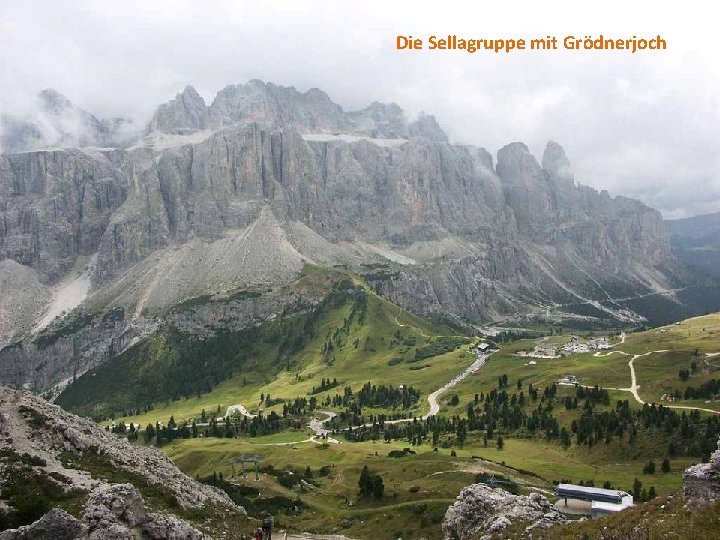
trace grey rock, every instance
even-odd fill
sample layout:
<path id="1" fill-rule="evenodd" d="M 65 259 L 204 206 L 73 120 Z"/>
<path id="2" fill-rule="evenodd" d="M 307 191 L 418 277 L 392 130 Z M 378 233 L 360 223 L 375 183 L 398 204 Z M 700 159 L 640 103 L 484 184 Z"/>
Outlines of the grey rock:
<path id="1" fill-rule="evenodd" d="M 38 282 L 56 282 L 70 271 L 81 256 L 90 256 L 97 251 L 113 214 L 122 206 L 127 197 L 130 178 L 118 171 L 118 154 L 111 152 L 105 154 L 80 150 L 57 150 L 53 151 L 30 152 L 0 156 L 0 247 L 0 260 L 9 259 L 39 272 Z"/>
<path id="2" fill-rule="evenodd" d="M 544 151 L 542 161 L 542 167 L 547 173 L 551 181 L 559 185 L 559 189 L 566 190 L 574 186 L 574 176 L 570 162 L 565 153 L 564 149 L 557 143 L 549 140 Z"/>
<path id="3" fill-rule="evenodd" d="M 109 484 L 100 486 L 92 491 L 85 505 L 84 521 L 89 525 L 91 531 L 100 527 L 105 523 L 112 523 L 118 521 L 131 528 L 137 527 L 146 523 L 150 518 L 141 495 L 132 484 Z"/>
<path id="4" fill-rule="evenodd" d="M 84 441 L 81 433 L 75 429 L 71 427 L 67 427 L 63 432 L 64 437 L 73 447 L 76 451 L 81 452 L 87 447 Z"/>
<path id="5" fill-rule="evenodd" d="M 350 125 L 343 113 L 342 108 L 332 102 L 325 92 L 315 88 L 301 94 L 293 87 L 284 87 L 252 79 L 247 84 L 231 85 L 226 87 L 218 93 L 208 110 L 211 124 L 216 127 L 243 122 L 258 122 L 268 126 L 278 127 L 290 125 L 311 130 L 338 131 L 346 131 Z"/>
<path id="6" fill-rule="evenodd" d="M 529 530 L 539 527 L 544 527 L 567 521 L 544 496 L 534 492 L 528 496 L 513 495 L 499 488 L 492 488 L 485 484 L 475 484 L 463 488 L 455 503 L 447 509 L 443 523 L 443 534 L 446 539 L 462 540 L 500 533 L 516 522 L 522 523 Z"/>
<path id="7" fill-rule="evenodd" d="M 0 532 L 0 540 L 73 540 L 87 538 L 87 526 L 63 510 L 58 508 L 54 508 L 38 520 L 31 524 L 17 529 L 13 529 Z"/>
<path id="8" fill-rule="evenodd" d="M 221 90 L 208 107 L 204 101 L 190 85 L 173 100 L 158 107 L 148 127 L 148 132 L 155 130 L 178 133 L 255 122 L 269 128 L 292 127 L 301 131 L 315 131 L 353 133 L 381 139 L 423 137 L 435 142 L 447 142 L 447 137 L 433 116 L 422 114 L 416 119 L 409 121 L 404 112 L 397 104 L 375 102 L 363 110 L 346 113 L 323 92 L 315 87 L 302 94 L 293 87 L 284 87 L 257 80 L 252 80 L 245 84 L 230 85 Z"/>
<path id="9" fill-rule="evenodd" d="M 91 492 L 86 503 L 82 522 L 60 509 L 55 508 L 31 525 L 0 533 L 0 540 L 74 540 L 78 539 L 97 540 L 200 540 L 205 537 L 187 522 L 171 516 L 152 513 L 148 510 L 142 497 L 138 490 L 130 484 L 102 484 Z"/>
<path id="10" fill-rule="evenodd" d="M 135 445 L 107 431 L 93 421 L 73 415 L 37 396 L 0 386 L 0 409 L 4 414 L 2 422 L 4 438 L 0 440 L 0 448 L 6 447 L 17 453 L 25 453 L 42 458 L 46 464 L 37 470 L 58 473 L 67 478 L 71 487 L 87 490 L 97 486 L 100 480 L 67 464 L 68 457 L 85 455 L 89 452 L 100 457 L 113 468 L 140 476 L 149 484 L 160 486 L 184 509 L 197 509 L 209 504 L 244 514 L 244 509 L 236 506 L 223 491 L 197 482 L 180 471 L 169 458 L 157 449 Z M 93 491 L 86 507 L 89 522 L 107 521 L 110 512 L 127 525 L 134 527 L 143 520 L 142 499 L 137 491 L 128 485 L 112 486 L 102 485 Z M 34 417 L 43 419 L 41 425 L 28 420 L 28 410 L 33 410 Z"/>
<path id="11" fill-rule="evenodd" d="M 185 522 L 171 516 L 166 516 L 156 515 L 149 521 L 142 526 L 142 530 L 144 537 L 150 540 L 200 540 L 205 536 Z"/>
<path id="12" fill-rule="evenodd" d="M 207 119 L 208 113 L 206 104 L 204 100 L 192 86 L 188 86 L 172 100 L 158 107 L 148 127 L 148 132 L 156 130 L 170 131 L 191 130 L 201 130 L 207 127 Z"/>
<path id="13" fill-rule="evenodd" d="M 33 326 L 41 315 L 43 306 L 49 294 L 48 287 L 40 281 L 40 273 L 11 259 L 0 261 L 0 314 L 0 344 L 19 342 L 23 336 L 29 334 Z"/>
<path id="14" fill-rule="evenodd" d="M 447 136 L 441 128 L 433 115 L 420 114 L 418 118 L 410 122 L 408 126 L 408 133 L 410 137 L 423 137 L 435 142 L 448 142 Z"/>
<path id="15" fill-rule="evenodd" d="M 683 493 L 688 507 L 692 508 L 696 508 L 707 505 L 720 500 L 720 439 L 718 442 L 718 449 L 711 455 L 708 463 L 703 463 L 692 466 L 687 469 L 683 476 Z"/>
<path id="16" fill-rule="evenodd" d="M 402 109 L 395 103 L 386 104 L 386 103 L 373 102 L 369 107 L 360 111 L 348 113 L 348 115 L 351 120 L 357 127 L 359 133 L 366 134 L 373 138 L 386 138 L 390 139 L 405 138 L 409 138 L 409 131 L 406 118 Z"/>
<path id="17" fill-rule="evenodd" d="M 123 524 L 106 522 L 101 524 L 98 528 L 90 533 L 89 540 L 134 540 L 138 537 L 134 532 Z"/>

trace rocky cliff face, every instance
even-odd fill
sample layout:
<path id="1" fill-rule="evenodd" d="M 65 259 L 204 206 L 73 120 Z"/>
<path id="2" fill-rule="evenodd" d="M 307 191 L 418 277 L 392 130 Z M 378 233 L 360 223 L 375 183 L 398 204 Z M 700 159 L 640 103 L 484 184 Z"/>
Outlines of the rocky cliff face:
<path id="1" fill-rule="evenodd" d="M 305 264 L 343 265 L 365 276 L 378 291 L 397 303 L 420 314 L 438 314 L 475 322 L 537 315 L 626 322 L 643 318 L 618 299 L 659 293 L 685 285 L 683 269 L 673 259 L 660 215 L 643 204 L 575 184 L 568 160 L 559 144 L 549 143 L 540 165 L 521 142 L 500 149 L 496 166 L 488 152 L 478 147 L 451 145 L 431 115 L 409 120 L 398 106 L 375 103 L 363 111 L 347 113 L 316 88 L 305 93 L 256 81 L 224 88 L 209 105 L 190 87 L 157 111 L 149 125 L 150 135 L 125 149 L 70 149 L 0 155 L 0 283 L 27 282 L 35 298 L 48 291 L 50 298 L 14 314 L 0 303 L 2 381 L 25 381 L 14 366 L 34 365 L 44 388 L 72 375 L 68 351 L 50 363 L 67 367 L 51 370 L 35 343 L 47 324 L 29 324 L 40 310 L 47 319 L 81 307 L 96 314 L 122 308 L 123 320 L 98 350 L 112 350 L 109 345 L 133 328 L 148 328 L 172 306 L 187 298 L 235 291 L 279 289 L 295 280 Z M 66 351 L 77 350 L 76 329 L 66 321 L 60 325 Z"/>
<path id="2" fill-rule="evenodd" d="M 107 229 L 111 216 L 127 201 L 130 178 L 118 168 L 123 158 L 116 152 L 100 153 L 82 150 L 57 150 L 44 152 L 27 152 L 0 156 L 0 258 L 11 260 L 38 271 L 48 282 L 55 282 L 67 274 L 79 257 L 97 252 L 101 240 Z"/>

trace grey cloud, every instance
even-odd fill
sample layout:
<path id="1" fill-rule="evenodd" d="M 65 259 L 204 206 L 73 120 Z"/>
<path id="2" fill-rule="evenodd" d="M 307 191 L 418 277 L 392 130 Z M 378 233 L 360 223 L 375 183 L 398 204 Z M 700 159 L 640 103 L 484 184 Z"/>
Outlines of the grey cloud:
<path id="1" fill-rule="evenodd" d="M 453 142 L 482 145 L 493 153 L 510 141 L 524 140 L 538 158 L 547 140 L 560 141 L 571 160 L 577 181 L 617 194 L 638 197 L 672 218 L 720 210 L 720 103 L 720 66 L 704 36 L 712 36 L 712 24 L 686 13 L 653 4 L 653 9 L 612 0 L 590 15 L 575 2 L 559 2 L 554 10 L 538 2 L 438 8 L 436 3 L 370 1 L 356 4 L 311 0 L 300 2 L 90 2 L 13 2 L 1 0 L 3 16 L 0 22 L 0 49 L 2 53 L 0 111 L 13 113 L 32 107 L 30 96 L 47 87 L 56 88 L 80 107 L 102 117 L 130 116 L 139 126 L 149 120 L 155 107 L 191 83 L 208 102 L 223 86 L 258 78 L 304 90 L 318 86 L 347 110 L 363 108 L 373 101 L 396 102 L 411 114 L 433 113 Z M 554 52 L 507 55 L 394 51 L 397 33 L 424 36 L 434 33 L 505 36 L 611 31 L 636 33 L 664 32 L 671 50 L 653 55 Z"/>

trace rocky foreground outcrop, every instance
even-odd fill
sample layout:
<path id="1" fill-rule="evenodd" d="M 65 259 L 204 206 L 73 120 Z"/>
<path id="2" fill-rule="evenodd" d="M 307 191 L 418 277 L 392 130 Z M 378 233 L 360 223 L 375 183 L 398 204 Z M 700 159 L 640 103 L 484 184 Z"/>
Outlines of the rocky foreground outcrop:
<path id="1" fill-rule="evenodd" d="M 702 463 L 690 467 L 685 471 L 683 479 L 683 491 L 687 506 L 690 508 L 696 508 L 720 501 L 720 441 L 718 441 L 718 449 L 712 454 L 708 463 Z"/>
<path id="2" fill-rule="evenodd" d="M 198 483 L 180 471 L 170 459 L 157 449 L 132 444 L 107 431 L 92 421 L 68 413 L 59 407 L 33 395 L 0 386 L 0 449 L 6 449 L 19 455 L 27 454 L 38 463 L 46 463 L 36 467 L 48 473 L 58 473 L 69 479 L 74 487 L 86 489 L 95 487 L 103 481 L 82 470 L 83 460 L 91 457 L 114 469 L 140 476 L 149 484 L 162 486 L 171 493 L 180 507 L 189 509 L 201 507 L 207 503 L 238 509 L 225 493 L 213 487 Z M 0 474 L 3 466 L 0 462 Z"/>
<path id="3" fill-rule="evenodd" d="M 11 517 L 22 510 L 15 504 L 24 504 L 27 510 L 26 485 L 44 486 L 40 494 L 36 493 L 38 507 L 55 507 L 70 495 L 84 499 L 84 513 L 81 519 L 77 519 L 56 508 L 31 525 L 0 533 L 0 540 L 81 538 L 104 539 L 146 538 L 151 539 L 194 539 L 203 537 L 191 525 L 168 514 L 168 512 L 190 512 L 198 515 L 210 512 L 244 519 L 245 510 L 232 502 L 225 492 L 198 482 L 184 474 L 160 450 L 131 444 L 90 421 L 68 413 L 38 397 L 0 386 L 0 512 Z M 154 506 L 149 508 L 141 493 L 154 498 Z M 14 524 L 28 523 L 20 518 Z"/>
<path id="4" fill-rule="evenodd" d="M 528 496 L 513 495 L 501 488 L 493 488 L 481 482 L 464 488 L 453 505 L 449 507 L 445 515 L 443 526 L 444 537 L 448 540 L 464 540 L 489 538 L 494 534 L 501 533 L 516 523 L 522 524 L 527 531 L 537 528 L 542 528 L 566 522 L 564 518 L 544 496 L 538 493 L 533 493 Z"/>
<path id="5" fill-rule="evenodd" d="M 0 532 L 0 540 L 52 540 L 89 539 L 96 540 L 107 539 L 120 540 L 140 538 L 150 540 L 176 539 L 181 540 L 201 540 L 204 536 L 186 522 L 172 516 L 156 514 L 149 512 L 142 496 L 136 488 L 130 484 L 100 485 L 92 491 L 86 503 L 83 518 L 79 520 L 59 508 L 54 508 L 40 519 L 32 524 L 15 529 Z"/>

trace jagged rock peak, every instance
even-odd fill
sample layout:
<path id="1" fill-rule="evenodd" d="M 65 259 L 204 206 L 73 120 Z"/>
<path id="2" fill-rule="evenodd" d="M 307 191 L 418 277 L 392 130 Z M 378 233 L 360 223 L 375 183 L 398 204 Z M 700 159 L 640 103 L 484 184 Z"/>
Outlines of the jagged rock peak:
<path id="1" fill-rule="evenodd" d="M 167 131 L 200 130 L 205 129 L 207 122 L 208 113 L 206 104 L 204 100 L 192 86 L 188 85 L 182 92 L 177 94 L 173 100 L 159 106 L 152 118 L 147 130 L 149 132 L 155 130 Z"/>
<path id="2" fill-rule="evenodd" d="M 12 153 L 50 148 L 70 148 L 94 146 L 121 146 L 137 136 L 130 120 L 120 118 L 100 119 L 89 112 L 73 104 L 71 100 L 55 89 L 48 88 L 40 92 L 31 108 L 20 113 L 0 115 L 0 152 Z"/>
<path id="3" fill-rule="evenodd" d="M 302 94 L 293 87 L 285 87 L 253 79 L 247 83 L 227 86 L 218 93 L 209 108 L 209 115 L 212 126 L 217 127 L 243 122 L 253 121 L 276 127 L 289 126 L 307 130 L 347 131 L 350 126 L 341 107 L 331 101 L 327 95 L 316 87 Z"/>
<path id="4" fill-rule="evenodd" d="M 44 109 L 58 112 L 64 109 L 73 108 L 72 102 L 63 94 L 52 88 L 48 88 L 41 91 L 38 95 L 38 97 Z"/>
<path id="5" fill-rule="evenodd" d="M 302 132 L 323 132 L 344 133 L 366 136 L 373 138 L 406 139 L 422 137 L 435 142 L 447 142 L 447 137 L 432 115 L 420 114 L 415 120 L 409 120 L 403 110 L 395 103 L 374 102 L 364 109 L 347 113 L 324 92 L 316 87 L 302 93 L 292 86 L 286 87 L 254 79 L 244 84 L 228 85 L 218 92 L 209 107 L 192 87 L 188 87 L 174 99 L 159 106 L 148 126 L 147 131 L 181 132 L 191 130 L 214 129 L 237 124 L 255 122 L 271 128 L 292 127 Z"/>
<path id="6" fill-rule="evenodd" d="M 409 124 L 409 135 L 412 137 L 423 137 L 436 142 L 449 142 L 446 134 L 439 125 L 435 117 L 432 115 L 421 113 L 417 118 Z"/>
<path id="7" fill-rule="evenodd" d="M 497 158 L 497 173 L 505 182 L 512 183 L 532 184 L 547 178 L 543 172 L 540 165 L 524 143 L 520 142 L 514 142 L 505 146 L 498 151 Z"/>
<path id="8" fill-rule="evenodd" d="M 368 135 L 374 138 L 408 138 L 409 134 L 404 111 L 395 103 L 381 103 L 376 101 L 364 109 L 348 113 L 348 115 L 360 133 Z"/>
<path id="9" fill-rule="evenodd" d="M 447 136 L 438 124 L 434 116 L 421 113 L 414 121 L 408 121 L 406 114 L 400 106 L 393 102 L 389 103 L 381 103 L 376 101 L 366 108 L 361 110 L 348 113 L 348 117 L 352 120 L 360 133 L 366 134 L 374 138 L 401 138 L 424 137 L 435 142 L 447 142 Z"/>
<path id="10" fill-rule="evenodd" d="M 557 183 L 574 185 L 574 176 L 570 162 L 565 153 L 564 149 L 557 143 L 549 140 L 543 154 L 542 163 L 542 167 L 548 174 L 551 179 Z"/>

